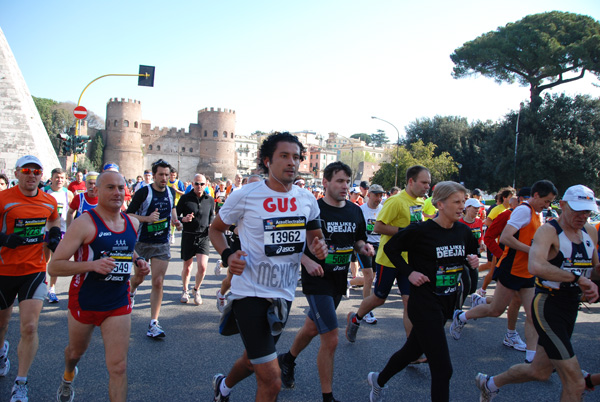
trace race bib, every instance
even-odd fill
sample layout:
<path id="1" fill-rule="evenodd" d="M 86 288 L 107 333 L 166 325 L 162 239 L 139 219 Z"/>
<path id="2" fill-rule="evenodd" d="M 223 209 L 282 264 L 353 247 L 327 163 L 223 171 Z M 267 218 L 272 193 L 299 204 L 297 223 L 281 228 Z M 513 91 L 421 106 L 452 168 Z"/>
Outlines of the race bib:
<path id="1" fill-rule="evenodd" d="M 367 234 L 374 234 L 374 228 L 376 220 L 374 219 L 368 219 L 366 223 L 366 226 Z"/>
<path id="2" fill-rule="evenodd" d="M 42 243 L 44 238 L 46 222 L 46 218 L 33 218 L 29 219 L 15 219 L 14 229 L 13 233 L 25 239 L 25 244 L 35 244 Z"/>
<path id="3" fill-rule="evenodd" d="M 458 282 L 460 276 L 463 269 L 463 265 L 458 265 L 446 266 L 438 265 L 438 269 L 436 273 L 436 288 L 435 293 L 439 296 L 446 296 L 455 294 L 457 290 Z"/>
<path id="4" fill-rule="evenodd" d="M 343 247 L 336 247 L 333 245 L 329 245 L 328 250 L 328 254 L 325 260 L 325 270 L 330 271 L 335 271 L 347 269 L 348 265 L 350 264 L 353 251 L 353 246 Z"/>
<path id="5" fill-rule="evenodd" d="M 479 240 L 481 237 L 481 232 L 480 228 L 473 228 L 472 231 L 473 234 L 476 239 Z"/>
<path id="6" fill-rule="evenodd" d="M 168 228 L 168 218 L 165 218 L 158 221 L 150 223 L 148 223 L 147 228 L 148 233 L 152 233 L 157 234 L 162 231 Z"/>
<path id="7" fill-rule="evenodd" d="M 126 253 L 111 251 L 113 252 L 104 252 L 102 257 L 110 257 L 114 259 L 116 265 L 112 271 L 107 275 L 98 277 L 101 282 L 102 281 L 123 282 L 127 280 L 129 275 L 131 275 L 133 266 L 133 253 Z"/>
<path id="8" fill-rule="evenodd" d="M 411 223 L 424 221 L 423 220 L 422 209 L 422 205 L 414 205 L 409 207 L 410 217 L 410 221 Z"/>
<path id="9" fill-rule="evenodd" d="M 303 252 L 306 239 L 306 217 L 281 217 L 279 218 L 271 218 L 263 220 L 264 234 L 264 247 L 265 255 L 269 257 L 295 254 Z"/>

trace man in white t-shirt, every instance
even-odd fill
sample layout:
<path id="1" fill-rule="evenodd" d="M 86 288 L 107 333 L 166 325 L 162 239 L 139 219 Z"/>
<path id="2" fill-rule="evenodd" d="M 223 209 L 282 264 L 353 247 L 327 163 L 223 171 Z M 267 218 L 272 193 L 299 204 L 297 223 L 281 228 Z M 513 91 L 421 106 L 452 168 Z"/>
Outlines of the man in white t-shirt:
<path id="1" fill-rule="evenodd" d="M 305 245 L 320 258 L 326 258 L 327 251 L 319 221 L 319 209 L 314 196 L 293 184 L 305 149 L 296 137 L 287 133 L 273 133 L 262 143 L 259 153 L 259 168 L 269 175 L 265 181 L 249 184 L 230 194 L 209 229 L 210 240 L 226 266 L 233 275 L 229 300 L 230 305 L 226 306 L 220 330 L 230 321 L 235 319 L 234 327 L 239 329 L 245 348 L 244 354 L 237 360 L 227 376 L 218 374 L 213 377 L 214 401 L 228 401 L 232 386 L 255 372 L 257 381 L 256 400 L 275 401 L 281 387 L 281 379 L 275 346 L 285 322 L 295 294 L 300 261 Z M 224 232 L 233 224 L 237 224 L 241 249 L 234 252 L 228 246 Z M 322 268 L 311 274 L 323 276 Z"/>

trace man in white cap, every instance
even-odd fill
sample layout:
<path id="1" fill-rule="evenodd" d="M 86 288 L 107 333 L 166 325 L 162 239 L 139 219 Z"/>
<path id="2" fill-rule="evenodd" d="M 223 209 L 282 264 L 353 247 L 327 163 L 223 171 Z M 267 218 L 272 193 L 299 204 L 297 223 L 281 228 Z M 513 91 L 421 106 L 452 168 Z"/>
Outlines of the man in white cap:
<path id="1" fill-rule="evenodd" d="M 61 238 L 60 221 L 56 199 L 38 188 L 39 183 L 43 173 L 42 164 L 36 156 L 26 155 L 16 161 L 15 176 L 18 180 L 18 185 L 0 193 L 0 226 L 3 230 L 0 234 L 0 346 L 0 377 L 6 376 L 10 368 L 10 363 L 8 358 L 9 344 L 5 339 L 12 312 L 14 300 L 18 296 L 21 336 L 17 353 L 19 364 L 16 380 L 12 389 L 11 402 L 27 401 L 27 376 L 38 348 L 38 322 L 47 290 L 45 282 L 46 270 L 46 261 L 43 255 L 46 249 L 55 250 Z M 47 241 L 44 240 L 46 227 L 49 231 Z"/>
<path id="2" fill-rule="evenodd" d="M 598 286 L 589 278 L 593 275 L 598 277 L 598 256 L 595 249 L 597 242 L 597 232 L 587 221 L 592 212 L 598 212 L 593 191 L 582 185 L 576 185 L 567 189 L 560 203 L 562 213 L 558 220 L 553 220 L 545 224 L 536 232 L 529 254 L 529 272 L 536 277 L 535 284 L 536 292 L 533 302 L 533 321 L 539 337 L 535 356 L 530 364 L 519 364 L 511 367 L 508 371 L 493 377 L 480 373 L 476 377 L 476 383 L 481 392 L 481 400 L 490 400 L 498 394 L 499 388 L 507 384 L 531 381 L 547 381 L 555 368 L 562 383 L 561 401 L 579 401 L 585 388 L 584 378 L 570 340 L 573 331 L 582 294 L 588 301 L 593 302 L 598 299 Z"/>

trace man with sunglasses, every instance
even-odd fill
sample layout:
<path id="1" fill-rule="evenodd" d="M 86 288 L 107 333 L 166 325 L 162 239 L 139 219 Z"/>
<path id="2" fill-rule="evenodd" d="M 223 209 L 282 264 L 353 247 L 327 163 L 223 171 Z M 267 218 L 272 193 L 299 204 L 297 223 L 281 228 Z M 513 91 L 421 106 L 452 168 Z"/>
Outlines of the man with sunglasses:
<path id="1" fill-rule="evenodd" d="M 5 340 L 15 298 L 18 297 L 21 334 L 19 346 L 17 353 L 19 362 L 16 380 L 12 390 L 11 402 L 20 401 L 27 401 L 27 376 L 38 348 L 38 322 L 47 290 L 45 282 L 46 266 L 44 255 L 45 249 L 55 250 L 61 238 L 60 221 L 56 199 L 38 188 L 39 183 L 43 173 L 42 164 L 36 156 L 27 155 L 17 159 L 15 176 L 18 180 L 18 185 L 0 193 L 0 227 L 4 230 L 0 234 L 0 346 L 0 377 L 7 376 L 11 365 L 8 359 L 9 343 Z M 49 231 L 47 243 L 43 242 L 46 227 Z"/>
<path id="2" fill-rule="evenodd" d="M 206 271 L 210 249 L 210 242 L 208 236 L 208 228 L 214 217 L 214 199 L 205 192 L 206 182 L 206 177 L 200 174 L 196 174 L 192 183 L 193 189 L 192 191 L 181 196 L 176 207 L 177 215 L 183 224 L 183 230 L 181 244 L 181 258 L 183 261 L 182 279 L 183 291 L 180 301 L 186 304 L 190 299 L 188 288 L 190 280 L 194 255 L 196 257 L 198 270 L 195 280 L 194 293 L 194 303 L 198 305 L 202 304 L 202 300 L 200 292 L 200 287 L 204 278 Z"/>
<path id="3" fill-rule="evenodd" d="M 163 284 L 169 261 L 171 257 L 169 240 L 171 224 L 175 225 L 178 231 L 182 229 L 182 223 L 177 219 L 174 201 L 175 197 L 174 190 L 167 186 L 172 166 L 161 158 L 152 165 L 153 183 L 136 191 L 126 212 L 141 222 L 135 251 L 151 263 L 152 287 L 150 298 L 151 306 L 151 320 L 146 336 L 153 338 L 164 338 L 165 334 L 158 322 L 163 295 Z M 133 277 L 131 281 L 131 291 L 133 296 L 144 278 Z"/>

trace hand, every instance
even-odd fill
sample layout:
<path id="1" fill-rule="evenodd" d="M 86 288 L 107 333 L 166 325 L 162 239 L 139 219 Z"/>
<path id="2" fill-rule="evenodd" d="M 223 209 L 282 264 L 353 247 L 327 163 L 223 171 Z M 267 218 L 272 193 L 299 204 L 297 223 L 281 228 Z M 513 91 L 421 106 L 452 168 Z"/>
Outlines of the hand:
<path id="1" fill-rule="evenodd" d="M 194 213 L 193 212 L 186 215 L 186 216 L 182 218 L 182 221 L 188 223 L 192 221 L 194 217 Z"/>
<path id="2" fill-rule="evenodd" d="M 8 234 L 2 233 L 0 231 L 0 246 L 8 247 L 9 248 L 14 249 L 19 246 L 26 244 L 26 243 L 25 239 L 17 235 L 13 234 Z"/>
<path id="3" fill-rule="evenodd" d="M 154 222 L 158 221 L 160 217 L 160 214 L 157 207 L 154 212 L 153 212 L 147 217 L 151 220 L 148 222 Z"/>
<path id="4" fill-rule="evenodd" d="M 107 275 L 115 268 L 116 264 L 114 258 L 106 257 L 108 258 L 103 258 L 89 262 L 90 267 L 90 271 L 96 272 L 102 275 Z"/>
<path id="5" fill-rule="evenodd" d="M 411 283 L 416 286 L 420 286 L 427 282 L 430 282 L 429 278 L 425 275 L 419 272 L 415 271 L 413 271 L 409 276 L 408 278 Z"/>
<path id="6" fill-rule="evenodd" d="M 237 251 L 229 256 L 227 261 L 230 272 L 235 275 L 241 275 L 245 269 L 246 263 L 245 258 L 247 255 L 247 253 L 241 250 L 237 250 Z"/>
<path id="7" fill-rule="evenodd" d="M 324 240 L 319 238 L 315 237 L 312 242 L 309 246 L 309 250 L 317 259 L 322 260 L 326 258 L 328 254 L 327 247 L 327 246 Z"/>
<path id="8" fill-rule="evenodd" d="M 321 265 L 309 258 L 305 258 L 307 259 L 303 261 L 303 265 L 310 276 L 319 276 L 321 277 L 324 276 L 324 271 Z"/>
<path id="9" fill-rule="evenodd" d="M 146 275 L 150 274 L 150 267 L 149 263 L 145 260 L 144 260 L 139 259 L 135 264 L 134 262 L 134 275 L 137 276 L 144 278 Z"/>
<path id="10" fill-rule="evenodd" d="M 180 231 L 184 228 L 183 227 L 182 223 L 178 220 L 176 220 L 175 222 L 174 220 L 174 225 L 178 231 Z"/>
<path id="11" fill-rule="evenodd" d="M 594 282 L 589 279 L 585 277 L 581 277 L 577 283 L 582 291 L 585 298 L 588 302 L 592 303 L 596 301 L 599 297 L 598 288 Z"/>
<path id="12" fill-rule="evenodd" d="M 367 243 L 365 243 L 361 248 L 359 252 L 359 254 L 361 254 L 367 256 L 373 256 L 375 255 L 375 251 L 373 246 L 371 244 Z"/>
<path id="13" fill-rule="evenodd" d="M 471 254 L 467 256 L 467 261 L 471 267 L 471 268 L 476 269 L 479 267 L 479 259 L 476 255 Z"/>

